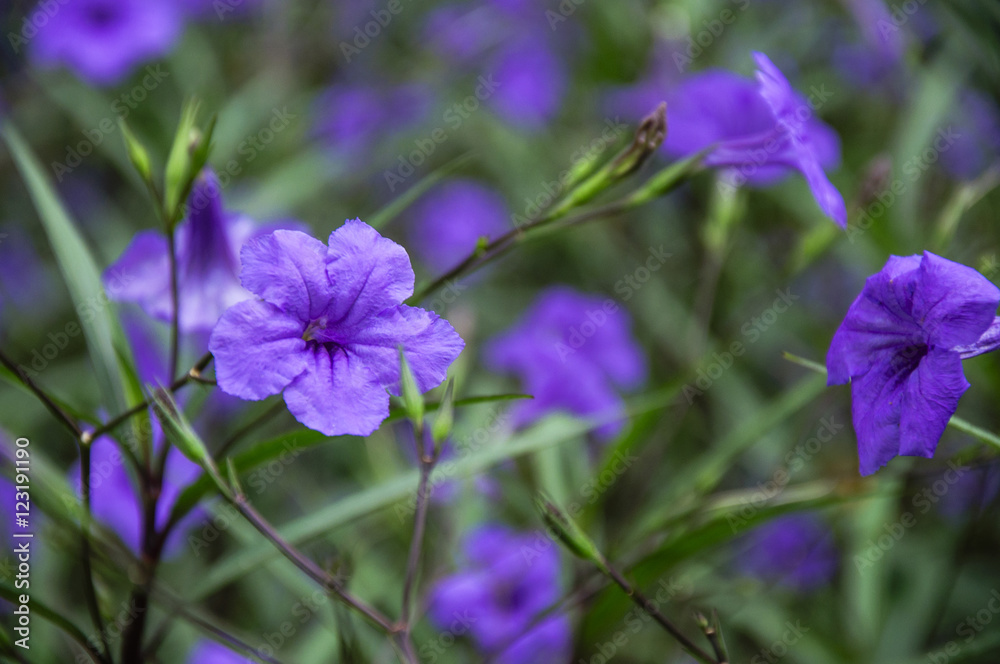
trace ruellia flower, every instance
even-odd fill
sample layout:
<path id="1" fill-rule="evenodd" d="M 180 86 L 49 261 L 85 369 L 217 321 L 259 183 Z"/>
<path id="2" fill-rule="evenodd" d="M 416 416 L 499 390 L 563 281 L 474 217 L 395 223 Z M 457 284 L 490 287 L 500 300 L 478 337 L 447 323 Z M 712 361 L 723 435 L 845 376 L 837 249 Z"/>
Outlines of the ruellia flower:
<path id="1" fill-rule="evenodd" d="M 31 22 L 38 27 L 38 33 L 31 42 L 33 60 L 44 66 L 64 65 L 89 82 L 100 85 L 112 85 L 121 81 L 141 63 L 161 57 L 170 51 L 180 35 L 182 27 L 182 13 L 174 2 L 159 0 L 72 0 L 71 2 L 39 3 Z"/>
<path id="2" fill-rule="evenodd" d="M 581 294 L 568 287 L 557 286 L 544 291 L 516 325 L 493 340 L 486 348 L 486 363 L 493 369 L 517 374 L 533 399 L 517 405 L 513 413 L 516 424 L 525 425 L 555 411 L 566 411 L 584 417 L 613 419 L 596 429 L 599 436 L 609 438 L 621 430 L 624 415 L 624 404 L 617 390 L 637 387 L 645 377 L 646 367 L 643 353 L 631 334 L 629 317 L 614 300 Z"/>
<path id="3" fill-rule="evenodd" d="M 822 520 L 813 514 L 794 514 L 778 518 L 754 530 L 744 541 L 745 549 L 738 558 L 738 564 L 741 570 L 764 581 L 781 585 L 800 591 L 812 590 L 827 584 L 838 570 L 839 556 L 832 533 Z"/>
<path id="4" fill-rule="evenodd" d="M 769 184 L 795 170 L 804 176 L 820 209 L 842 227 L 846 227 L 846 209 L 842 197 L 826 176 L 824 169 L 837 166 L 840 155 L 839 138 L 833 130 L 815 117 L 813 105 L 822 103 L 823 99 L 808 100 L 794 90 L 780 70 L 762 53 L 753 53 L 757 68 L 756 83 L 726 71 L 710 70 L 690 77 L 667 94 L 670 130 L 664 144 L 665 151 L 676 156 L 686 156 L 714 146 L 704 161 L 705 165 L 725 170 L 726 180 L 733 185 L 760 185 Z"/>
<path id="5" fill-rule="evenodd" d="M 498 524 L 485 524 L 470 532 L 463 540 L 463 560 L 459 571 L 438 581 L 430 593 L 429 617 L 443 631 L 460 625 L 463 633 L 469 634 L 481 652 L 504 664 L 541 664 L 566 660 L 570 650 L 571 629 L 566 617 L 558 614 L 539 622 L 540 615 L 560 599 L 559 558 L 556 548 L 543 533 L 518 533 Z"/>
<path id="6" fill-rule="evenodd" d="M 304 227 L 300 222 L 291 221 L 260 225 L 244 215 L 223 209 L 220 183 L 211 171 L 205 171 L 196 181 L 188 201 L 188 213 L 175 232 L 180 309 L 179 324 L 181 330 L 188 332 L 211 330 L 221 314 L 229 307 L 252 296 L 241 286 L 239 278 L 239 251 L 246 241 L 280 228 L 300 229 Z M 136 235 L 117 261 L 105 273 L 105 284 L 115 277 L 115 285 L 108 289 L 111 299 L 138 303 L 148 315 L 166 322 L 171 320 L 173 311 L 170 282 L 169 252 L 166 235 L 159 231 L 142 231 Z"/>
<path id="7" fill-rule="evenodd" d="M 851 383 L 853 423 L 857 434 L 861 474 L 869 476 L 897 455 L 932 457 L 939 440 L 963 393 L 969 388 L 962 369 L 962 360 L 1000 347 L 1000 320 L 995 317 L 1000 298 L 1000 289 L 975 270 L 925 251 L 922 256 L 890 257 L 882 270 L 868 279 L 834 336 L 827 356 L 828 384 Z"/>
<path id="8" fill-rule="evenodd" d="M 439 384 L 465 344 L 450 324 L 433 313 L 401 303 L 413 293 L 414 276 L 406 250 L 355 218 L 330 234 L 328 245 L 302 232 L 280 230 L 247 243 L 241 253 L 243 286 L 258 297 L 237 304 L 225 312 L 212 332 L 209 347 L 214 356 L 219 387 L 225 392 L 244 399 L 259 400 L 281 392 L 290 411 L 303 425 L 328 435 L 370 435 L 389 414 L 389 391 L 397 395 L 400 372 L 399 350 L 401 346 L 422 392 Z"/>

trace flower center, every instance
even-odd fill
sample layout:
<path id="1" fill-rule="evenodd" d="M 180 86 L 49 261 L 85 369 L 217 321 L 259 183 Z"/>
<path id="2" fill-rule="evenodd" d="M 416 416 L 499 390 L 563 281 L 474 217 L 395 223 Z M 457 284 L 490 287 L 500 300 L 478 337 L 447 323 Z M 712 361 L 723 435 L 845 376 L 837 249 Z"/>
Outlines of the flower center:
<path id="1" fill-rule="evenodd" d="M 315 333 L 326 329 L 328 321 L 326 317 L 321 317 L 321 318 L 311 321 L 307 326 L 303 333 L 302 337 L 306 342 L 315 341 Z"/>

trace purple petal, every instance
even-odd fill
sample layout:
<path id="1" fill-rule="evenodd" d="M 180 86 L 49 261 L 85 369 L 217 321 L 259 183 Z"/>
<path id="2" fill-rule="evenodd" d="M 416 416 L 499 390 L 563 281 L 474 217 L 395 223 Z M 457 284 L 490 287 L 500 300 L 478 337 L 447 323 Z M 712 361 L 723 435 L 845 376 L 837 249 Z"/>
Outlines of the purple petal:
<path id="1" fill-rule="evenodd" d="M 340 435 L 367 436 L 376 430 L 389 413 L 389 396 L 366 365 L 366 361 L 350 352 L 328 350 L 322 345 L 314 344 L 304 356 L 308 366 L 285 390 L 284 398 L 290 412 L 304 425 L 329 436 Z"/>
<path id="2" fill-rule="evenodd" d="M 902 416 L 900 426 L 900 455 L 932 457 L 939 441 L 949 420 L 956 410 L 959 400 L 969 386 L 963 374 L 961 357 L 958 353 L 936 348 L 931 350 L 920 362 L 917 370 L 911 373 L 906 383 L 902 406 Z"/>
<path id="3" fill-rule="evenodd" d="M 799 162 L 800 169 L 818 205 L 822 211 L 842 228 L 847 228 L 847 216 L 846 207 L 842 195 L 831 182 L 823 170 L 817 157 L 811 154 L 804 154 Z"/>
<path id="4" fill-rule="evenodd" d="M 353 331 L 340 342 L 361 359 L 374 371 L 379 383 L 394 394 L 398 394 L 399 369 L 398 346 L 403 345 L 405 355 L 421 392 L 432 389 L 444 380 L 449 366 L 458 356 L 464 347 L 464 342 L 448 321 L 431 312 L 418 308 L 401 305 L 371 317 L 364 326 Z"/>
<path id="5" fill-rule="evenodd" d="M 869 371 L 878 357 L 902 349 L 925 344 L 925 335 L 912 316 L 913 292 L 917 283 L 917 273 L 921 260 L 919 256 L 901 257 L 891 256 L 881 271 L 868 278 L 861 293 L 852 305 L 834 336 L 827 356 L 828 384 L 842 384 Z"/>
<path id="6" fill-rule="evenodd" d="M 232 307 L 225 312 L 213 331 L 208 347 L 215 358 L 218 383 L 224 392 L 249 400 L 259 400 L 279 392 L 307 368 L 306 341 L 301 337 L 304 331 L 302 322 L 288 316 L 272 304 L 258 300 L 247 300 Z"/>
<path id="7" fill-rule="evenodd" d="M 930 343 L 946 348 L 971 344 L 977 341 L 993 322 L 1000 299 L 1000 290 L 976 270 L 943 258 L 929 252 L 924 252 L 920 268 L 918 286 L 914 297 L 913 314 L 928 334 Z"/>
<path id="8" fill-rule="evenodd" d="M 329 280 L 335 290 L 336 298 L 330 310 L 331 321 L 344 328 L 365 324 L 366 319 L 401 303 L 413 293 L 414 276 L 408 255 L 401 246 L 379 234 L 376 230 L 358 219 L 348 221 L 330 235 L 326 269 Z"/>
<path id="9" fill-rule="evenodd" d="M 244 245 L 241 252 L 242 269 L 241 278 L 244 287 L 287 314 L 306 324 L 327 312 L 333 290 L 326 272 L 326 261 L 327 247 L 320 241 L 302 232 L 279 230 L 267 235 L 253 239 Z"/>
<path id="10" fill-rule="evenodd" d="M 116 263 L 105 271 L 103 278 L 110 300 L 141 303 L 149 315 L 165 320 L 169 319 L 172 309 L 169 293 L 169 267 L 166 237 L 155 231 L 142 231 L 136 234 Z"/>
<path id="11" fill-rule="evenodd" d="M 860 469 L 862 475 L 870 475 L 900 453 L 900 423 L 906 385 L 910 374 L 915 367 L 915 362 L 900 362 L 875 365 L 868 373 L 852 379 L 852 417 L 857 438 Z"/>

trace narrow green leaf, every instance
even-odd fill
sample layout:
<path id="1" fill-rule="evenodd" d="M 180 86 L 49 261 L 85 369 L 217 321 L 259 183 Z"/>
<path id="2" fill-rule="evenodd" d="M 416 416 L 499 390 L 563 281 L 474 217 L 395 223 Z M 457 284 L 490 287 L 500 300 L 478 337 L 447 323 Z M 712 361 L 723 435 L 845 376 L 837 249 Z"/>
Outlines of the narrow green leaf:
<path id="1" fill-rule="evenodd" d="M 40 163 L 11 123 L 5 121 L 0 132 L 27 187 L 53 249 L 59 267 L 80 317 L 80 321 L 94 368 L 95 376 L 106 406 L 115 412 L 121 412 L 129 406 L 123 386 L 123 373 L 120 360 L 131 366 L 131 354 L 113 308 L 109 305 L 101 280 L 101 273 L 83 238 L 66 211 Z"/>

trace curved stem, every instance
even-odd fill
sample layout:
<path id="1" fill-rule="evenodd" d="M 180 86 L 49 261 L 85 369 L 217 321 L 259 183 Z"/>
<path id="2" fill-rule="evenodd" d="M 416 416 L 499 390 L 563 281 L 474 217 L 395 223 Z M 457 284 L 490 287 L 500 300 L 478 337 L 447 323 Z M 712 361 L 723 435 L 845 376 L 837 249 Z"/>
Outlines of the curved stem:
<path id="1" fill-rule="evenodd" d="M 429 481 L 437 460 L 437 451 L 433 450 L 429 456 L 426 451 L 425 431 L 418 427 L 415 433 L 420 472 L 413 534 L 410 545 L 404 582 L 400 622 L 402 626 L 402 641 L 407 657 L 414 663 L 418 662 L 411 638 L 413 625 L 412 618 L 413 593 L 419 569 L 432 487 Z"/>

